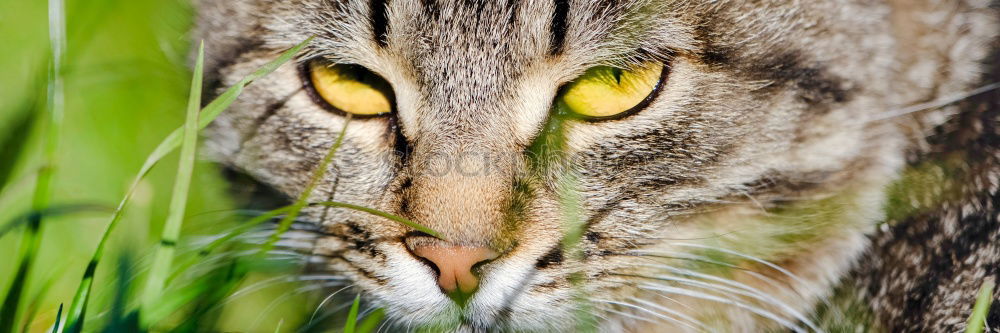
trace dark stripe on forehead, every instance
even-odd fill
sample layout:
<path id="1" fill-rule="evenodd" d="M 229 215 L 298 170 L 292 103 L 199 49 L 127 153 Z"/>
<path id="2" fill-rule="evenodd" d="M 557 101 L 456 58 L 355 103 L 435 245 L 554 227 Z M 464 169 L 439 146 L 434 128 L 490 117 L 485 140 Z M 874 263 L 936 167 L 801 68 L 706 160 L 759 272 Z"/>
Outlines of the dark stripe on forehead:
<path id="1" fill-rule="evenodd" d="M 388 4 L 388 0 L 372 0 L 370 4 L 370 20 L 372 23 L 373 36 L 377 44 L 382 47 L 388 46 L 387 45 L 388 18 L 386 9 Z"/>
<path id="2" fill-rule="evenodd" d="M 440 10 L 436 1 L 434 0 L 420 0 L 426 14 L 433 19 L 437 19 L 440 15 Z"/>
<path id="3" fill-rule="evenodd" d="M 507 0 L 507 7 L 509 12 L 507 24 L 510 26 L 514 26 L 514 25 L 517 20 L 517 14 L 519 6 L 521 1 L 519 0 Z"/>
<path id="4" fill-rule="evenodd" d="M 568 0 L 554 0 L 554 11 L 551 26 L 550 54 L 554 55 L 562 53 L 565 41 L 567 25 L 567 17 L 569 9 L 569 4 Z"/>

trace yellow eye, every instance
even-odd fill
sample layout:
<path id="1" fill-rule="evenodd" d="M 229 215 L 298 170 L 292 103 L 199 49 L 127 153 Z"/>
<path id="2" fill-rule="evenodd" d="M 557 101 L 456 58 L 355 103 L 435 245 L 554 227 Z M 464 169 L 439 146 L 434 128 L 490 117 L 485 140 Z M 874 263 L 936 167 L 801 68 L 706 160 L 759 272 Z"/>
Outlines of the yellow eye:
<path id="1" fill-rule="evenodd" d="M 664 76 L 664 65 L 659 62 L 650 62 L 631 69 L 623 69 L 605 66 L 598 66 L 590 69 L 563 89 L 557 101 L 561 106 L 578 115 L 596 119 L 612 117 L 641 108 L 650 101 L 661 84 L 661 80 Z"/>
<path id="2" fill-rule="evenodd" d="M 330 65 L 318 61 L 314 61 L 309 64 L 309 77 L 315 94 L 331 107 L 339 111 L 361 116 L 370 116 L 388 113 L 392 111 L 393 96 L 391 86 L 381 77 L 361 66 L 345 64 Z"/>

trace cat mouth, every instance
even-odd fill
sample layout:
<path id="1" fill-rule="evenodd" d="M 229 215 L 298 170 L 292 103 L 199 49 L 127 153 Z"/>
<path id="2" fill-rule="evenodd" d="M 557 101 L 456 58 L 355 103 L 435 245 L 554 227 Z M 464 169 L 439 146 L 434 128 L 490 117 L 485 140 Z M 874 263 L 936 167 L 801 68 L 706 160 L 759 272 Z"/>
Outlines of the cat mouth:
<path id="1" fill-rule="evenodd" d="M 528 254 L 513 253 L 515 258 L 501 258 L 483 268 L 477 288 L 471 292 L 447 292 L 440 284 L 440 273 L 420 257 L 413 255 L 404 244 L 397 243 L 393 246 L 389 244 L 382 248 L 387 257 L 385 262 L 393 264 L 381 268 L 389 276 L 384 285 L 370 285 L 359 276 L 363 297 L 373 297 L 382 306 L 393 323 L 410 328 L 417 327 L 446 332 L 472 332 L 495 331 L 505 328 L 526 328 L 538 326 L 540 318 L 553 316 L 541 312 L 541 308 L 547 308 L 554 313 L 556 306 L 545 305 L 546 301 L 533 296 L 532 292 L 540 280 L 533 261 L 523 260 L 519 257 L 532 257 Z"/>

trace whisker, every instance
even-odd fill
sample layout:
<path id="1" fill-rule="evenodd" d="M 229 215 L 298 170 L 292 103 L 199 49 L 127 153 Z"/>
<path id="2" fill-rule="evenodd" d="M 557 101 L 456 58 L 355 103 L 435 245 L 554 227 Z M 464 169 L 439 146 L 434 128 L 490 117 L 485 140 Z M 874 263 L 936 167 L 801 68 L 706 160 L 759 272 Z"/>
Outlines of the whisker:
<path id="1" fill-rule="evenodd" d="M 347 277 L 338 275 L 310 274 L 304 274 L 299 276 L 300 281 L 344 281 L 351 280 Z"/>
<path id="2" fill-rule="evenodd" d="M 762 294 L 758 291 L 747 292 L 735 289 L 718 284 L 677 277 L 667 276 L 651 276 L 631 275 L 615 274 L 621 276 L 627 276 L 666 281 L 671 281 L 712 291 L 719 292 L 726 292 L 726 296 L 739 295 L 751 298 L 777 307 L 801 321 L 811 328 L 816 330 L 816 328 L 807 317 L 784 302 L 766 294 Z M 719 282 L 725 283 L 729 281 L 723 280 Z M 734 297 L 729 299 L 735 300 L 739 297 Z"/>
<path id="3" fill-rule="evenodd" d="M 233 227 L 228 228 L 212 235 L 196 236 L 190 238 L 197 240 L 191 244 L 198 246 L 205 246 L 212 242 L 225 237 L 231 233 L 240 231 L 245 225 L 240 224 Z M 264 222 L 257 226 L 251 227 L 244 231 L 237 238 L 245 237 L 250 234 L 265 232 L 273 232 L 276 228 L 276 224 L 285 215 L 278 215 L 268 221 Z M 319 224 L 313 221 L 299 218 L 295 220 L 292 225 L 292 229 L 319 234 L 326 234 L 320 228 Z"/>
<path id="4" fill-rule="evenodd" d="M 672 309 L 663 306 L 650 301 L 635 297 L 634 296 L 633 300 L 644 304 L 648 306 L 656 308 L 664 312 L 670 313 L 690 321 L 691 323 L 695 324 L 701 328 L 706 331 L 712 331 L 709 327 L 700 321 L 694 318 Z"/>
<path id="5" fill-rule="evenodd" d="M 323 306 L 339 293 L 353 286 L 353 284 L 344 287 L 330 294 L 323 299 L 317 306 L 310 318 L 307 324 L 311 324 L 314 320 L 317 314 Z"/>
<path id="6" fill-rule="evenodd" d="M 279 277 L 270 278 L 260 281 L 254 283 L 229 295 L 224 301 L 220 303 L 217 307 L 226 305 L 247 294 L 258 291 L 265 288 L 281 284 L 300 282 L 304 280 L 298 276 L 277 276 Z"/>
<path id="7" fill-rule="evenodd" d="M 871 122 L 887 120 L 905 115 L 942 107 L 967 99 L 974 96 L 1000 88 L 1000 82 L 994 82 L 966 92 L 961 92 L 940 98 L 930 102 L 916 104 L 887 112 L 868 119 L 864 122 Z"/>
<path id="8" fill-rule="evenodd" d="M 590 311 L 588 311 L 587 315 L 594 317 L 601 320 L 601 322 L 607 322 L 611 320 L 606 316 L 605 316 L 595 309 L 592 308 Z M 590 324 L 591 329 L 592 327 L 595 331 L 601 327 L 599 327 L 600 323 L 598 322 L 594 322 Z"/>
<path id="9" fill-rule="evenodd" d="M 379 325 L 378 329 L 376 331 L 377 333 L 381 333 L 383 328 L 384 328 L 390 323 L 387 321 L 383 321 L 383 323 Z"/>
<path id="10" fill-rule="evenodd" d="M 323 283 L 307 285 L 297 288 L 291 292 L 282 295 L 269 303 L 260 313 L 257 318 L 251 326 L 252 327 L 258 327 L 261 321 L 265 318 L 265 314 L 270 313 L 273 308 L 285 302 L 287 299 L 297 295 L 310 292 L 315 290 L 327 288 L 340 285 L 344 282 L 341 281 L 332 281 L 335 283 Z"/>
<path id="11" fill-rule="evenodd" d="M 247 209 L 238 208 L 234 209 L 224 209 L 212 210 L 204 211 L 187 215 L 186 218 L 189 219 L 211 215 L 228 214 L 226 215 L 237 216 L 256 217 L 268 213 L 268 211 L 263 210 Z"/>
<path id="12" fill-rule="evenodd" d="M 740 231 L 734 230 L 721 233 L 694 237 L 682 238 L 677 238 L 657 236 L 635 236 L 631 235 L 627 236 L 621 236 L 605 237 L 605 239 L 622 240 L 640 240 L 663 241 L 694 241 L 714 239 L 734 234 Z"/>
<path id="13" fill-rule="evenodd" d="M 658 296 L 674 303 L 675 303 L 680 306 L 684 307 L 688 309 L 693 310 L 694 309 L 690 306 L 674 298 L 661 294 L 658 295 Z"/>
<path id="14" fill-rule="evenodd" d="M 631 252 L 636 255 L 642 257 L 660 258 L 678 260 L 686 260 L 716 265 L 740 271 L 758 279 L 777 289 L 783 288 L 788 286 L 770 277 L 747 268 L 707 258 L 703 256 L 695 255 L 689 253 L 666 251 L 652 251 L 639 250 Z M 799 294 L 793 287 L 792 289 L 795 293 Z"/>
<path id="15" fill-rule="evenodd" d="M 620 311 L 611 308 L 604 310 L 606 311 L 613 314 L 624 317 L 629 318 L 634 320 L 646 322 L 651 324 L 655 324 L 656 322 L 644 317 L 640 317 L 629 313 Z"/>
<path id="16" fill-rule="evenodd" d="M 696 326 L 677 318 L 669 316 L 659 312 L 631 303 L 600 299 L 596 299 L 595 301 L 605 303 L 631 308 L 654 315 L 655 316 L 662 319 L 685 326 L 692 329 L 699 329 Z M 686 315 L 681 314 L 682 318 L 696 324 L 701 324 Z M 701 328 L 708 330 L 702 323 Z M 675 315 L 677 313 L 671 310 Z"/>
<path id="17" fill-rule="evenodd" d="M 666 286 L 651 284 L 641 284 L 637 286 L 644 290 L 656 291 L 676 294 L 734 306 L 744 309 L 771 320 L 796 332 L 807 332 L 803 328 L 769 311 L 746 303 L 709 294 L 675 287 Z"/>
<path id="18" fill-rule="evenodd" d="M 785 269 L 775 264 L 765 260 L 752 256 L 735 251 L 723 248 L 698 244 L 684 243 L 674 243 L 670 245 L 673 245 L 691 247 L 711 250 L 718 251 L 750 260 L 762 264 L 775 270 L 793 279 L 797 282 L 804 285 L 809 285 L 806 282 L 796 275 Z"/>
<path id="19" fill-rule="evenodd" d="M 242 256 L 250 256 L 258 253 L 258 250 L 245 250 L 241 251 L 233 251 L 221 253 L 206 257 L 202 259 L 196 264 L 190 267 L 178 277 L 192 278 L 212 271 L 229 264 L 233 261 Z M 272 261 L 279 261 L 283 263 L 297 262 L 300 263 L 307 261 L 307 254 L 283 250 L 276 250 L 264 257 L 263 260 Z"/>
<path id="20" fill-rule="evenodd" d="M 662 265 L 657 265 L 661 268 L 667 269 L 679 274 L 692 276 L 725 284 L 734 287 L 743 289 L 756 295 L 762 300 L 769 303 L 780 307 L 787 312 L 791 313 L 799 319 L 805 322 L 809 321 L 802 313 L 795 309 L 787 303 L 759 289 L 737 281 L 725 279 L 720 277 L 691 270 Z M 795 292 L 799 297 L 803 296 Z"/>

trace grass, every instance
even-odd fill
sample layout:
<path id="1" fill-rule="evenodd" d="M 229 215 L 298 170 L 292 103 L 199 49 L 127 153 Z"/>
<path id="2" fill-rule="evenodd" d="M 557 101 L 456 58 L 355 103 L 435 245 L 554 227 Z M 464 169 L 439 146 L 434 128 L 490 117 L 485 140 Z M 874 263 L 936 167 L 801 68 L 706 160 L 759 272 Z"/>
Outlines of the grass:
<path id="1" fill-rule="evenodd" d="M 39 212 L 49 208 L 51 198 L 53 175 L 56 165 L 58 148 L 63 120 L 64 94 L 64 86 L 62 68 L 65 46 L 65 21 L 64 4 L 62 0 L 48 0 L 49 42 L 49 59 L 48 84 L 46 104 L 46 115 L 44 123 L 47 136 L 44 142 L 43 157 L 35 182 L 31 204 L 32 211 Z M 28 282 L 28 277 L 33 267 L 41 241 L 40 231 L 45 214 L 29 214 L 27 229 L 22 235 L 20 258 L 16 275 L 7 291 L 0 309 L 0 331 L 8 332 L 13 331 L 17 321 L 20 303 Z"/>
<path id="2" fill-rule="evenodd" d="M 184 126 L 166 135 L 140 165 L 114 210 L 105 208 L 107 199 L 90 200 L 74 196 L 73 186 L 87 186 L 87 180 L 121 181 L 120 172 L 100 169 L 108 166 L 82 167 L 79 162 L 67 171 L 83 173 L 62 175 L 56 172 L 73 154 L 82 152 L 89 159 L 117 166 L 119 161 L 135 160 L 134 153 L 102 159 L 98 150 L 129 146 L 125 143 L 143 142 L 145 131 L 129 132 L 129 128 L 147 126 L 157 113 L 132 119 L 131 125 L 117 127 L 111 124 L 124 122 L 138 106 L 126 103 L 129 96 L 163 90 L 156 88 L 137 89 L 133 81 L 121 84 L 120 94 L 110 98 L 91 89 L 85 91 L 102 98 L 99 108 L 110 109 L 95 127 L 112 134 L 110 141 L 80 140 L 80 133 L 88 131 L 79 116 L 101 116 L 102 110 L 82 106 L 77 98 L 84 91 L 71 88 L 88 79 L 84 56 L 69 57 L 70 69 L 62 70 L 54 60 L 46 77 L 24 72 L 27 82 L 49 82 L 46 94 L 25 90 L 17 100 L 28 101 L 17 106 L 0 105 L 0 118 L 13 126 L 0 141 L 5 159 L 0 162 L 0 218 L 0 247 L 20 247 L 17 268 L 0 268 L 0 281 L 5 286 L 0 331 L 74 332 L 100 330 L 190 330 L 196 328 L 247 329 L 241 317 L 258 317 L 231 311 L 224 301 L 244 290 L 248 282 L 266 276 L 287 276 L 286 266 L 265 258 L 243 259 L 229 252 L 241 246 L 236 238 L 262 223 L 283 216 L 285 220 L 310 204 L 300 199 L 296 204 L 243 221 L 224 236 L 189 254 L 171 246 L 183 241 L 194 212 L 230 210 L 232 206 L 205 204 L 219 199 L 211 193 L 221 193 L 222 180 L 206 179 L 216 177 L 210 165 L 196 161 L 197 134 L 240 95 L 245 87 L 290 60 L 310 41 L 305 41 L 238 83 L 201 109 L 201 57 L 190 80 Z M 141 239 L 121 241 L 121 227 L 131 236 L 160 230 L 159 245 L 151 264 L 141 256 L 138 262 L 127 260 L 129 249 L 146 247 Z M 293 305 L 275 307 L 273 319 L 279 330 L 294 329 L 295 320 L 284 317 L 290 314 L 305 318 L 314 311 Z M 66 46 L 60 25 L 65 24 L 59 4 L 52 6 L 53 39 L 52 59 L 61 59 Z M 6 3 L 0 5 L 0 21 L 10 19 L 2 13 L 27 12 L 48 7 Z M 223 256 L 225 264 L 193 277 L 187 275 L 212 256 Z M 69 120 L 62 131 L 62 91 L 63 73 L 69 80 Z M 172 172 L 156 171 L 154 167 L 171 158 L 179 146 L 178 168 Z M 372 330 L 382 318 L 382 310 L 364 318 L 357 332 Z M 167 178 L 174 178 L 173 192 L 167 197 L 149 189 Z M 99 269 L 108 253 L 123 259 L 116 272 Z M 145 10 L 159 12 L 155 6 L 125 9 L 126 2 L 105 2 L 123 7 L 101 8 L 121 12 Z M 241 219 L 221 219 L 198 229 L 214 231 Z M 64 274 L 49 269 L 34 270 L 76 261 L 88 263 L 83 267 L 69 265 Z M 104 224 L 81 212 L 110 211 L 110 217 Z M 275 290 L 252 296 L 250 303 L 272 301 Z M 185 74 L 184 63 L 162 58 L 173 68 L 172 73 Z M 67 228 L 57 233 L 45 233 L 45 227 L 56 222 Z M 73 281 L 59 276 L 81 276 L 74 291 L 65 287 Z M 158 213 L 161 201 L 153 198 L 170 198 L 166 213 Z M 88 6 L 71 2 L 68 7 L 79 15 Z M 81 36 L 80 41 L 102 43 L 100 36 Z M 131 286 L 145 281 L 145 291 L 138 296 Z M 35 194 L 29 203 L 17 199 L 30 190 Z M 165 102 L 162 115 L 169 115 L 178 110 Z M 136 133 L 138 139 L 121 140 L 114 135 Z M 88 260 L 73 247 L 93 251 Z M 103 229 L 104 233 L 76 232 L 72 229 L 90 230 Z M 94 11 L 73 17 L 101 17 Z M 176 101 L 175 95 L 165 94 L 158 99 Z M 0 65 L 16 64 L 0 55 Z M 363 207 L 351 206 L 375 214 L 387 214 Z M 160 136 L 163 131 L 154 130 L 144 137 Z M 62 303 L 72 296 L 72 302 L 66 310 Z M 159 5 L 184 7 L 161 0 Z M 76 46 L 82 48 L 80 42 L 71 39 L 69 46 Z M 19 26 L 18 34 L 34 30 Z M 6 236 L 19 232 L 21 240 Z M 327 161 L 336 153 L 336 146 L 331 149 Z M 320 167 L 315 178 L 321 177 L 325 167 Z M 330 324 L 312 326 L 319 331 Z M 143 150 L 130 147 L 118 152 Z M 259 249 L 263 254 L 273 243 Z M 65 242 L 65 236 L 72 236 L 73 242 Z M 83 275 L 71 273 L 79 268 Z M 129 105 L 114 107 L 116 102 Z M 34 58 L 24 53 L 22 59 Z M 35 158 L 34 151 L 44 152 Z M 79 204 L 92 201 L 99 204 Z"/>
<path id="3" fill-rule="evenodd" d="M 350 309 L 348 314 L 347 321 L 344 328 L 344 333 L 356 333 L 357 320 L 358 312 L 360 304 L 360 293 L 355 298 Z"/>
<path id="4" fill-rule="evenodd" d="M 345 119 L 344 125 L 332 146 L 314 171 L 313 175 L 304 190 L 294 204 L 290 207 L 288 212 L 284 218 L 279 222 L 277 230 L 268 240 L 261 249 L 260 253 L 263 255 L 268 253 L 280 239 L 283 234 L 288 231 L 292 224 L 296 219 L 303 208 L 307 206 L 309 197 L 312 195 L 313 191 L 325 174 L 337 151 L 341 146 L 352 116 L 348 115 Z"/>
<path id="5" fill-rule="evenodd" d="M 972 313 L 968 321 L 965 333 L 975 333 L 984 332 L 985 328 L 985 321 L 993 300 L 993 291 L 996 285 L 995 281 L 991 279 L 984 282 L 978 294 L 976 302 L 974 305 Z"/>
<path id="6" fill-rule="evenodd" d="M 310 205 L 344 208 L 363 212 L 391 220 L 409 227 L 415 230 L 423 232 L 434 237 L 444 239 L 442 235 L 436 231 L 408 219 L 381 211 L 357 205 L 347 203 L 328 201 L 313 203 Z"/>
<path id="7" fill-rule="evenodd" d="M 75 295 L 67 319 L 69 332 L 81 332 L 87 306 L 97 267 L 103 256 L 106 243 L 112 232 L 120 221 L 126 206 L 142 180 L 164 157 L 186 141 L 189 146 L 187 153 L 182 158 L 177 178 L 179 185 L 175 187 L 174 198 L 171 202 L 171 210 L 164 233 L 165 237 L 172 237 L 173 241 L 168 240 L 168 244 L 175 244 L 179 232 L 180 220 L 183 215 L 188 193 L 188 184 L 193 171 L 194 147 L 197 130 L 205 127 L 226 108 L 233 103 L 248 84 L 272 72 L 290 60 L 312 40 L 309 39 L 294 47 L 228 89 L 198 113 L 196 106 L 200 105 L 201 73 L 196 74 L 193 80 L 190 102 L 188 104 L 188 120 L 185 124 L 186 131 L 182 128 L 173 131 L 148 157 L 113 214 L 93 256 L 89 263 Z M 172 255 L 172 250 L 159 253 L 150 277 L 152 285 L 147 290 L 157 290 L 162 288 L 162 280 L 167 273 Z M 154 301 L 147 291 L 144 305 Z M 161 238 L 161 251 L 164 242 Z"/>
<path id="8" fill-rule="evenodd" d="M 245 321 L 227 318 L 228 300 L 245 291 L 244 285 L 262 275 L 293 276 L 281 262 L 277 263 L 265 256 L 302 209 L 313 204 L 307 201 L 314 186 L 323 176 L 341 144 L 346 127 L 316 170 L 311 184 L 293 204 L 238 223 L 232 230 L 190 255 L 178 252 L 177 245 L 183 241 L 182 226 L 192 218 L 187 212 L 190 206 L 204 199 L 191 196 L 204 188 L 193 189 L 193 179 L 201 174 L 196 158 L 198 132 L 236 100 L 246 86 L 290 61 L 310 42 L 311 38 L 287 51 L 225 91 L 201 109 L 202 76 L 205 45 L 201 46 L 190 83 L 184 125 L 168 134 L 145 159 L 109 217 L 79 281 L 67 311 L 62 307 L 66 292 L 59 292 L 56 297 L 45 297 L 54 282 L 65 283 L 54 276 L 41 280 L 32 277 L 32 267 L 40 261 L 35 254 L 44 248 L 42 227 L 50 223 L 49 219 L 102 209 L 104 205 L 67 204 L 55 205 L 51 202 L 55 165 L 60 153 L 62 114 L 62 71 L 55 60 L 44 82 L 49 82 L 47 103 L 37 103 L 30 99 L 14 118 L 17 125 L 24 126 L 38 122 L 39 106 L 48 107 L 42 125 L 30 130 L 44 139 L 37 143 L 18 137 L 4 137 L 0 144 L 11 149 L 4 151 L 15 163 L 0 163 L 2 196 L 0 200 L 8 200 L 19 179 L 27 176 L 35 179 L 34 197 L 26 211 L 0 226 L 0 237 L 13 231 L 21 231 L 19 263 L 7 288 L 0 323 L 0 332 L 14 332 L 18 326 L 23 331 L 82 332 L 102 329 L 133 331 L 158 330 L 187 331 L 209 327 L 240 327 L 229 323 Z M 153 215 L 143 214 L 148 219 L 133 222 L 147 224 L 150 231 L 161 229 L 152 263 L 133 262 L 122 254 L 130 251 L 112 243 L 113 236 L 129 215 L 126 210 L 148 210 L 151 203 L 147 178 L 177 147 L 181 149 L 173 175 L 174 182 L 163 225 L 156 228 Z M 272 238 L 256 250 L 263 255 L 247 259 L 233 254 L 233 249 L 242 247 L 237 239 L 243 234 L 274 218 L 282 218 Z M 352 331 L 366 332 L 375 328 L 385 314 L 380 310 L 373 312 L 357 327 L 360 298 L 356 298 L 346 321 Z M 366 207 L 342 203 L 323 203 L 370 213 L 414 227 L 433 235 L 437 233 L 414 222 Z M 99 274 L 100 264 L 109 250 L 119 252 L 120 264 L 115 274 Z M 113 292 L 112 305 L 100 298 L 96 306 L 92 303 L 96 281 L 118 282 L 100 284 L 115 286 L 104 293 Z M 214 255 L 222 256 L 222 264 L 190 277 L 191 272 Z M 53 28 L 52 59 L 61 59 L 61 28 Z M 44 147 L 44 155 L 37 161 L 23 158 L 22 154 L 39 145 Z M 306 315 L 316 313 L 311 309 L 284 309 L 275 314 L 297 314 L 303 324 Z M 53 27 L 64 24 L 58 3 L 51 12 Z M 59 305 L 51 322 L 44 319 L 45 310 L 55 300 Z M 277 331 L 296 321 L 281 316 L 275 316 Z M 42 165 L 34 175 L 24 175 L 23 165 Z M 146 282 L 143 292 L 136 296 L 132 289 L 134 281 Z M 30 288 L 29 281 L 50 281 Z M 24 295 L 34 294 L 31 302 L 24 302 Z M 310 323 L 314 330 L 329 326 Z M 96 314 L 88 315 L 88 308 L 96 309 Z M 258 299 L 266 300 L 273 297 L 262 295 Z"/>
<path id="9" fill-rule="evenodd" d="M 160 297 L 173 261 L 174 253 L 180 237 L 181 226 L 183 222 L 194 165 L 199 126 L 198 121 L 201 99 L 204 62 L 204 41 L 199 46 L 198 56 L 194 69 L 184 127 L 179 163 L 168 215 L 146 285 L 142 298 L 142 305 L 147 306 L 151 305 Z"/>
<path id="10" fill-rule="evenodd" d="M 0 286 L 4 299 L 0 313 L 0 332 L 158 331 L 188 331 L 207 328 L 230 331 L 319 331 L 372 332 L 386 316 L 382 309 L 363 309 L 361 296 L 342 299 L 344 312 L 311 320 L 321 299 L 293 292 L 302 285 L 266 283 L 272 279 L 296 275 L 296 267 L 264 255 L 243 256 L 248 253 L 268 254 L 306 206 L 322 206 L 349 209 L 372 214 L 440 238 L 438 233 L 408 219 L 367 207 L 336 201 L 309 202 L 312 189 L 326 171 L 340 146 L 349 121 L 314 172 L 310 185 L 292 204 L 249 217 L 204 217 L 207 212 L 235 210 L 216 167 L 196 159 L 197 133 L 236 100 L 246 86 L 288 62 L 310 41 L 293 47 L 201 108 L 201 55 L 192 76 L 185 63 L 191 13 L 186 1 L 64 0 L 50 0 L 51 5 L 37 1 L 0 2 L 0 37 L 4 45 L 21 46 L 0 54 L 0 63 L 9 79 L 0 80 L 0 249 L 18 256 L 0 268 Z M 581 218 L 571 179 L 562 186 L 567 234 L 562 241 L 566 256 L 580 257 Z M 561 118 L 557 117 L 532 149 L 536 169 L 556 168 L 563 139 Z M 969 320 L 968 332 L 981 332 L 993 285 L 985 284 Z M 263 246 L 240 244 L 239 238 L 263 224 L 277 220 L 278 229 Z M 207 244 L 187 248 L 175 247 L 197 234 L 222 235 Z M 594 320 L 588 308 L 580 308 L 581 330 L 587 330 Z M 158 167 L 176 162 L 177 169 Z M 582 277 L 578 273 L 571 282 L 578 283 Z"/>

